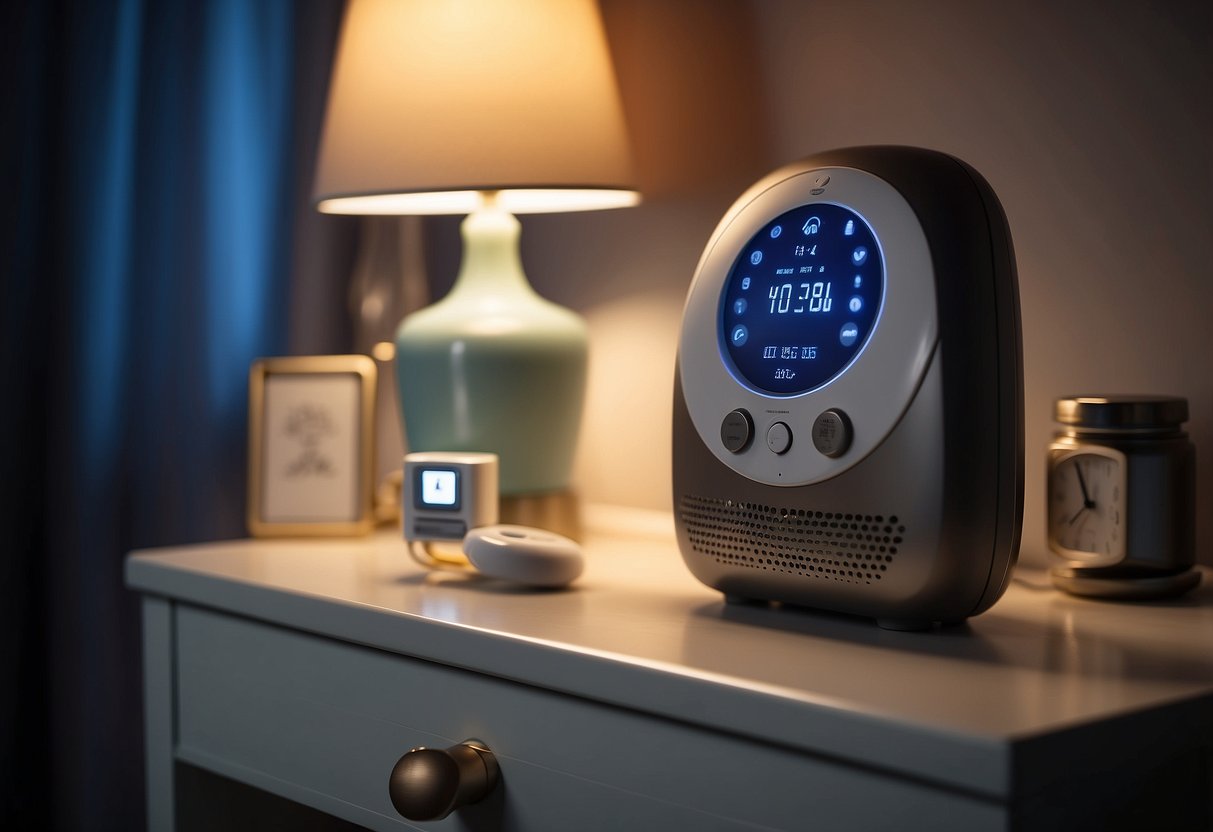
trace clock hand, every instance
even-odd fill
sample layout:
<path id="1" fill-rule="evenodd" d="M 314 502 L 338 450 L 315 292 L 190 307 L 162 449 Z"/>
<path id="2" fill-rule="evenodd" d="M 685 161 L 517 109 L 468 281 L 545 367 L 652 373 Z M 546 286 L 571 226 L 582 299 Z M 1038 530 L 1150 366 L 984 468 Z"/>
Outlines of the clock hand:
<path id="1" fill-rule="evenodd" d="M 1083 508 L 1094 508 L 1095 502 L 1090 498 L 1081 467 L 1075 460 L 1075 466 L 1084 502 Z"/>
<path id="2" fill-rule="evenodd" d="M 1067 525 L 1072 526 L 1082 513 L 1088 509 L 1088 507 L 1084 502 L 1084 505 L 1080 506 L 1076 512 L 1072 516 L 1069 520 Z"/>

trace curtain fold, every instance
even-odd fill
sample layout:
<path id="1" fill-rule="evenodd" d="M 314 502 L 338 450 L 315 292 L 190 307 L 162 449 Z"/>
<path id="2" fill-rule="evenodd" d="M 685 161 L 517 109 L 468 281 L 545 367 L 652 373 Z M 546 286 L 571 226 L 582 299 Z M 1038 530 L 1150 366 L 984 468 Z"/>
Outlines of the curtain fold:
<path id="1" fill-rule="evenodd" d="M 122 584 L 122 559 L 131 548 L 244 536 L 248 366 L 255 357 L 298 351 L 333 352 L 349 348 L 350 332 L 344 301 L 355 227 L 350 221 L 316 217 L 306 204 L 328 73 L 341 13 L 341 0 L 79 0 L 8 5 L 0 15 L 0 49 L 5 55 L 3 170 L 19 193 L 4 210 L 3 379 L 14 400 L 0 411 L 5 444 L 1 511 L 10 545 L 5 547 L 0 602 L 6 676 L 4 687 L 6 816 L 26 828 L 135 829 L 143 826 L 142 733 L 138 600 Z M 302 280 L 307 298 L 330 299 L 326 321 L 308 332 L 292 332 L 291 296 Z M 299 235 L 309 235 L 322 267 L 296 260 Z"/>

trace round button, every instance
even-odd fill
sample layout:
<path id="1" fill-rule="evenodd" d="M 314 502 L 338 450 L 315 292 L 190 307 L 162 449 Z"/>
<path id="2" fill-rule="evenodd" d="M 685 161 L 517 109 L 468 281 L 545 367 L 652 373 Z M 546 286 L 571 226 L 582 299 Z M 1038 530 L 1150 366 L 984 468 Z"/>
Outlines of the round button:
<path id="1" fill-rule="evenodd" d="M 739 453 L 748 446 L 753 432 L 752 420 L 747 411 L 740 409 L 735 409 L 726 415 L 722 421 L 720 432 L 721 440 L 726 449 L 733 453 Z"/>
<path id="2" fill-rule="evenodd" d="M 843 411 L 836 409 L 827 409 L 818 416 L 814 422 L 811 433 L 814 446 L 819 452 L 828 457 L 835 458 L 844 454 L 848 449 L 851 443 L 852 435 L 850 420 Z"/>
<path id="3" fill-rule="evenodd" d="M 780 422 L 776 422 L 767 430 L 766 442 L 769 449 L 776 454 L 782 454 L 787 452 L 791 446 L 792 442 L 792 434 L 790 429 L 786 423 Z"/>

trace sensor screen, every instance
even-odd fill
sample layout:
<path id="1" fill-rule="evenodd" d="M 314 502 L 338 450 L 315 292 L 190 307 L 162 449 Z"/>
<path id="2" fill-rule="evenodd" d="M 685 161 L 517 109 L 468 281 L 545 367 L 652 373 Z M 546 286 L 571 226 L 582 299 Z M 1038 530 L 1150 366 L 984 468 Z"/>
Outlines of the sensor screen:
<path id="1" fill-rule="evenodd" d="M 418 472 L 420 486 L 417 490 L 417 494 L 421 508 L 457 509 L 459 505 L 458 474 L 455 470 L 422 468 Z"/>
<path id="2" fill-rule="evenodd" d="M 822 386 L 844 372 L 863 348 L 875 326 L 883 297 L 884 281 L 883 259 L 875 235 L 864 218 L 846 207 L 829 203 L 812 203 L 787 211 L 767 223 L 741 250 L 729 274 L 721 300 L 719 337 L 735 375 L 759 391 L 782 396 L 797 395 Z"/>

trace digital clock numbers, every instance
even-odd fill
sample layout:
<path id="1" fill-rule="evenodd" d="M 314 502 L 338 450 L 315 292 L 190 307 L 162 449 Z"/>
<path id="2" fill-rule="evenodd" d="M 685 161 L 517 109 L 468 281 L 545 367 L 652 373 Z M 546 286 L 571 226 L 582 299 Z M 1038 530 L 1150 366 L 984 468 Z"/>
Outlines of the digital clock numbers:
<path id="1" fill-rule="evenodd" d="M 876 323 L 884 286 L 884 271 L 875 234 L 863 217 L 846 207 L 828 202 L 801 206 L 776 217 L 751 238 L 735 261 L 722 294 L 720 330 L 724 348 L 736 377 L 759 391 L 779 395 L 797 395 L 817 388 L 841 374 L 861 351 Z"/>
<path id="2" fill-rule="evenodd" d="M 795 289 L 792 283 L 773 284 L 769 292 L 770 304 L 770 314 L 805 313 L 830 312 L 833 304 L 831 296 L 831 282 L 800 282 L 795 308 L 792 300 Z"/>

